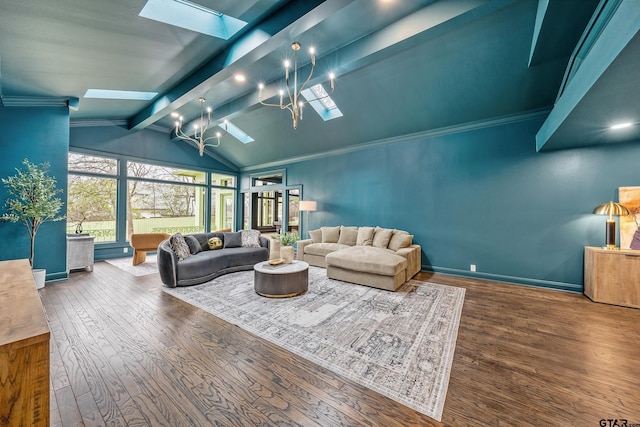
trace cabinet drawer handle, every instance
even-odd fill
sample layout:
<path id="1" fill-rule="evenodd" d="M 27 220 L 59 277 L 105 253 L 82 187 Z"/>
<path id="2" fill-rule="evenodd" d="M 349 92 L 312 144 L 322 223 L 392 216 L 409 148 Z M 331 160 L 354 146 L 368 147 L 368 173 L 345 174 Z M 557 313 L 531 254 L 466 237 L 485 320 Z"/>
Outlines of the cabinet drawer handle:
<path id="1" fill-rule="evenodd" d="M 633 254 L 625 254 L 625 257 L 640 257 L 640 254 L 637 255 Z"/>

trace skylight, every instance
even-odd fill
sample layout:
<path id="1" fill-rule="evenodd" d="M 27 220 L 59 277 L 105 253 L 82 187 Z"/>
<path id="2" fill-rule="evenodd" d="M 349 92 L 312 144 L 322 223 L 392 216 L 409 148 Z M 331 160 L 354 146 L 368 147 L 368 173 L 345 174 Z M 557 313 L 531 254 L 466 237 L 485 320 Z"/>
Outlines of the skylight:
<path id="1" fill-rule="evenodd" d="M 148 0 L 146 4 L 139 14 L 139 16 L 186 29 L 219 38 L 227 40 L 235 34 L 247 24 L 246 22 L 214 10 L 205 7 L 187 0 Z"/>
<path id="2" fill-rule="evenodd" d="M 331 120 L 343 116 L 343 114 L 321 84 L 318 84 L 302 91 L 301 94 L 306 100 L 310 100 L 309 104 L 320 116 L 325 121 Z"/>
<path id="3" fill-rule="evenodd" d="M 98 89 L 88 89 L 84 95 L 84 98 L 110 99 L 131 100 L 142 100 L 147 101 L 152 99 L 159 93 L 155 92 L 148 92 L 134 91 L 120 90 Z"/>
<path id="4" fill-rule="evenodd" d="M 225 130 L 230 134 L 244 144 L 247 144 L 254 141 L 254 139 L 248 135 L 243 131 L 232 123 L 228 121 L 223 122 L 225 123 L 220 123 L 218 126 Z"/>
<path id="5" fill-rule="evenodd" d="M 324 88 L 321 84 L 317 84 L 317 85 L 310 87 L 311 92 L 315 95 L 315 98 L 319 98 L 318 101 L 323 105 L 325 109 L 330 110 L 338 108 L 333 100 L 328 94 Z"/>

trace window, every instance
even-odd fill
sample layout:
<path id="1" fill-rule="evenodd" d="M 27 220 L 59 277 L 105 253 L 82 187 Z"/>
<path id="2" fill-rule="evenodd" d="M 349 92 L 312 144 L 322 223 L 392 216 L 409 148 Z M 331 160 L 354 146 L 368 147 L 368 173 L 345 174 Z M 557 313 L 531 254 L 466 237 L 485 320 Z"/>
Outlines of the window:
<path id="1" fill-rule="evenodd" d="M 297 189 L 292 189 L 287 191 L 288 199 L 288 220 L 287 231 L 299 231 L 299 204 L 300 196 L 299 198 L 300 191 Z"/>
<path id="2" fill-rule="evenodd" d="M 116 175 L 118 162 L 116 159 L 73 153 L 69 153 L 68 158 L 69 167 L 67 201 L 67 233 L 83 232 L 94 236 L 96 242 L 111 242 L 116 240 L 116 228 L 117 194 L 118 180 Z"/>
<path id="3" fill-rule="evenodd" d="M 135 180 L 128 180 L 128 191 L 129 205 L 127 211 L 127 238 L 133 233 L 152 233 L 157 232 L 190 234 L 204 231 L 204 210 L 205 188 L 201 187 Z"/>
<path id="4" fill-rule="evenodd" d="M 204 184 L 206 175 L 204 172 L 154 165 L 136 162 L 127 162 L 127 176 L 131 178 L 140 178 L 156 180 L 167 182 L 188 183 L 197 183 Z"/>
<path id="5" fill-rule="evenodd" d="M 213 188 L 211 192 L 211 215 L 210 222 L 212 231 L 218 231 L 220 230 L 231 231 L 233 227 L 235 190 L 224 190 Z"/>
<path id="6" fill-rule="evenodd" d="M 190 234 L 207 230 L 235 229 L 236 176 L 232 175 L 193 170 L 106 157 L 69 152 L 69 164 L 67 232 L 72 233 L 80 229 L 96 237 L 96 242 L 124 244 L 133 233 L 158 232 Z M 118 201 L 124 205 L 118 207 Z"/>
<path id="7" fill-rule="evenodd" d="M 277 185 L 283 183 L 283 173 L 276 173 L 278 174 L 273 174 L 262 176 L 252 177 L 252 186 L 260 186 Z"/>
<path id="8" fill-rule="evenodd" d="M 211 173 L 211 185 L 219 187 L 230 187 L 235 188 L 235 178 L 234 176 Z"/>

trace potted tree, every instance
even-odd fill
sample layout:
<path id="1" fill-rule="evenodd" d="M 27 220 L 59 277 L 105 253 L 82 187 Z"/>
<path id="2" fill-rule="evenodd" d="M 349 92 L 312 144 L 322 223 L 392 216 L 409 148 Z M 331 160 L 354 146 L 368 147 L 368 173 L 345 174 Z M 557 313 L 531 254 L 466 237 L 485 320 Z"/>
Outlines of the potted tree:
<path id="1" fill-rule="evenodd" d="M 30 238 L 30 253 L 29 262 L 33 269 L 35 238 L 41 224 L 45 222 L 62 220 L 66 217 L 58 215 L 63 203 L 57 195 L 63 191 L 57 188 L 56 178 L 48 175 L 49 164 L 45 162 L 39 165 L 33 164 L 25 158 L 22 162 L 25 168 L 21 169 L 16 168 L 17 174 L 1 180 L 10 194 L 5 203 L 5 211 L 0 218 L 4 221 L 11 222 L 21 222 L 26 228 Z M 46 274 L 46 270 L 33 270 L 37 288 L 43 287 Z"/>

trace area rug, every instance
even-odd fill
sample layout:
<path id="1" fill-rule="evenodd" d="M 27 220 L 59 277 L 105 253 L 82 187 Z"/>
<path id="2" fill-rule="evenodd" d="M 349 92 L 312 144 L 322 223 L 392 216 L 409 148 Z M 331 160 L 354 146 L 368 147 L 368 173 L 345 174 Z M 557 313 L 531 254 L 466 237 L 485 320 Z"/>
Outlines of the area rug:
<path id="1" fill-rule="evenodd" d="M 329 279 L 324 268 L 309 267 L 309 290 L 299 297 L 280 299 L 265 298 L 256 294 L 253 287 L 253 271 L 239 272 L 222 276 L 204 284 L 185 288 L 162 288 L 168 293 L 343 376 L 440 421 L 446 394 L 464 296 L 466 289 L 412 280 L 395 292 L 386 291 Z"/>
<path id="2" fill-rule="evenodd" d="M 125 258 L 119 258 L 104 260 L 108 263 L 135 276 L 142 276 L 151 274 L 158 273 L 158 270 L 155 253 L 147 256 L 145 262 L 134 266 L 132 264 L 132 258 L 129 257 Z"/>

